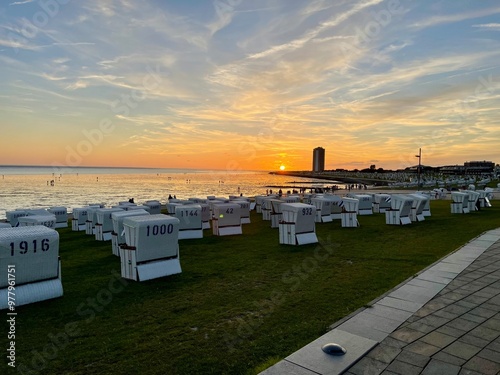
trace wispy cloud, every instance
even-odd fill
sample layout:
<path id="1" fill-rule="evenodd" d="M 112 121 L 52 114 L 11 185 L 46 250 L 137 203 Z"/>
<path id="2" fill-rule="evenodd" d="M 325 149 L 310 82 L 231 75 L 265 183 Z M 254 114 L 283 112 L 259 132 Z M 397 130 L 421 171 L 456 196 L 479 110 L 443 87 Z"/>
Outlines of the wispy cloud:
<path id="1" fill-rule="evenodd" d="M 51 75 L 46 73 L 42 73 L 42 77 L 50 81 L 57 81 L 66 80 L 67 78 L 68 77 L 63 77 Z"/>
<path id="2" fill-rule="evenodd" d="M 489 24 L 484 24 L 472 25 L 472 27 L 479 28 L 485 30 L 500 31 L 500 23 L 487 23 Z"/>
<path id="3" fill-rule="evenodd" d="M 25 0 L 23 1 L 19 1 L 8 4 L 10 5 L 20 5 L 30 3 L 36 1 L 34 0 Z"/>
<path id="4" fill-rule="evenodd" d="M 284 44 L 274 46 L 266 50 L 248 56 L 249 59 L 257 59 L 266 57 L 275 54 L 297 49 L 303 47 L 308 42 L 318 36 L 322 32 L 328 29 L 336 26 L 344 22 L 357 13 L 368 7 L 376 5 L 382 2 L 384 0 L 369 0 L 371 1 L 361 2 L 356 4 L 350 9 L 342 13 L 331 18 L 327 21 L 322 23 L 317 27 L 307 31 L 302 37 Z"/>
<path id="5" fill-rule="evenodd" d="M 67 86 L 66 87 L 67 90 L 75 90 L 88 87 L 89 86 L 89 82 L 87 81 L 79 80 L 75 82 L 70 84 Z"/>
<path id="6" fill-rule="evenodd" d="M 500 7 L 495 7 L 454 14 L 439 15 L 428 17 L 412 24 L 411 26 L 418 29 L 440 25 L 449 23 L 453 23 L 462 21 L 470 19 L 481 18 L 479 17 L 489 16 L 500 13 Z"/>
<path id="7" fill-rule="evenodd" d="M 0 46 L 2 46 L 14 49 L 30 50 L 33 51 L 37 49 L 37 46 L 34 46 L 27 41 L 26 39 L 22 38 L 15 38 L 17 39 L 11 38 L 13 39 L 0 39 Z"/>

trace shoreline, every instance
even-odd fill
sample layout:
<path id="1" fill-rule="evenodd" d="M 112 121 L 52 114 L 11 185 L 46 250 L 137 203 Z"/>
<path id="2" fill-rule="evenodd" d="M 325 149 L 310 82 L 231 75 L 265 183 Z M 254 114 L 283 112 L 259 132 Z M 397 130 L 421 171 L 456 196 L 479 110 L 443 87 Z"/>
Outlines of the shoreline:
<path id="1" fill-rule="evenodd" d="M 279 172 L 270 172 L 270 174 L 306 178 L 311 178 L 342 183 L 361 184 L 379 186 L 388 186 L 390 182 L 394 182 L 395 181 L 386 180 L 356 177 L 346 177 L 327 175 L 317 173 L 313 172 L 289 172 L 281 171 Z"/>

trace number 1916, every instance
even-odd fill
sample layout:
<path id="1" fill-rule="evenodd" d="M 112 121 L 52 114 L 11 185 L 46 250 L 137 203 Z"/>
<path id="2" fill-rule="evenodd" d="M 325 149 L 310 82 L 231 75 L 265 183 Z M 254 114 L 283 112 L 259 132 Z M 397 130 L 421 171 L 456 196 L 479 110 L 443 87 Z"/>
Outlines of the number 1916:
<path id="1" fill-rule="evenodd" d="M 19 251 L 19 254 L 27 254 L 31 249 L 33 253 L 37 253 L 38 250 L 45 252 L 50 249 L 50 243 L 49 239 L 43 239 L 41 240 L 35 239 L 31 242 L 25 241 L 20 241 L 17 245 L 13 242 L 10 243 L 11 256 L 15 256 L 16 251 Z"/>

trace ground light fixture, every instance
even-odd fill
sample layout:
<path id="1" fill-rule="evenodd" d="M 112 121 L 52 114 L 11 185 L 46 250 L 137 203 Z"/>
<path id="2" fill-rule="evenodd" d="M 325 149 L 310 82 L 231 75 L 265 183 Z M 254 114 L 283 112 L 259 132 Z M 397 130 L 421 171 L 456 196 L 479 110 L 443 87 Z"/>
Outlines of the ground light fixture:
<path id="1" fill-rule="evenodd" d="M 322 348 L 323 352 L 328 353 L 326 354 L 337 356 L 341 356 L 345 354 L 347 352 L 345 348 L 338 344 L 334 343 L 328 343 L 322 346 Z"/>

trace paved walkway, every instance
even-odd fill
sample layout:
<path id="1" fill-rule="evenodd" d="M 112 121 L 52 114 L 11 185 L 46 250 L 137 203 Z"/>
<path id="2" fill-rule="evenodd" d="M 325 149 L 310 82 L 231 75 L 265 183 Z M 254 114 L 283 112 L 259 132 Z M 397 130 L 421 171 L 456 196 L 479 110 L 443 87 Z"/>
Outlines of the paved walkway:
<path id="1" fill-rule="evenodd" d="M 489 375 L 500 374 L 500 228 L 485 233 L 372 303 L 371 307 L 362 309 L 332 326 L 332 330 L 262 373 L 266 375 L 285 374 L 302 375 L 325 374 L 367 375 L 411 375 L 415 374 L 432 375 Z M 321 348 L 325 343 L 335 342 L 346 348 L 347 352 L 344 356 L 332 356 L 324 353 Z"/>

